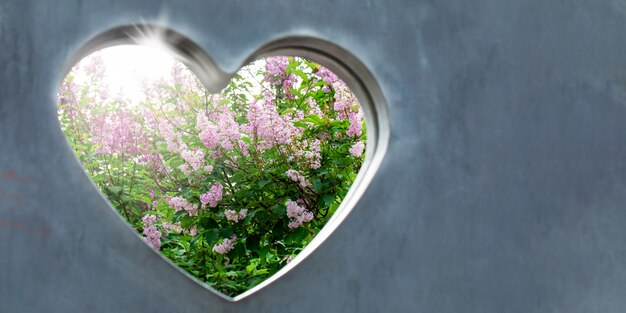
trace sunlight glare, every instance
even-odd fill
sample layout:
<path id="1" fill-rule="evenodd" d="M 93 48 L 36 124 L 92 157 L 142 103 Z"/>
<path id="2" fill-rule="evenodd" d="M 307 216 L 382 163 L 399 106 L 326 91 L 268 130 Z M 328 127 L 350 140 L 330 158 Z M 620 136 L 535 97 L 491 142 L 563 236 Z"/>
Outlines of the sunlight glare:
<path id="1" fill-rule="evenodd" d="M 105 69 L 104 82 L 109 88 L 111 95 L 124 94 L 133 104 L 137 104 L 144 99 L 144 93 L 141 82 L 152 81 L 161 77 L 168 77 L 175 60 L 171 55 L 164 51 L 153 46 L 126 45 L 122 45 L 104 49 L 99 52 Z"/>

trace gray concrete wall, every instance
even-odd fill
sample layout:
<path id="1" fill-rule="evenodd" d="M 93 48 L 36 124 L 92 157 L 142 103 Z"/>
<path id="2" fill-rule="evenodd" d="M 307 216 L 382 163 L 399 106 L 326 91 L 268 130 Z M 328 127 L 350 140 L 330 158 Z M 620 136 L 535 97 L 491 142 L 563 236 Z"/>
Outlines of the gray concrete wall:
<path id="1" fill-rule="evenodd" d="M 620 313 L 626 311 L 626 5 L 617 0 L 543 1 L 446 0 L 384 1 L 236 1 L 203 0 L 181 1 L 116 0 L 34 1 L 0 0 L 0 312 L 453 312 L 498 313 L 513 312 Z M 281 38 L 308 36 L 342 47 L 371 73 L 370 88 L 379 88 L 379 110 L 388 110 L 381 123 L 388 125 L 388 148 L 377 172 L 344 222 L 319 248 L 276 282 L 236 303 L 223 299 L 184 275 L 145 245 L 108 205 L 84 173 L 66 143 L 56 121 L 55 91 L 69 62 L 90 39 L 116 26 L 157 21 L 191 39 L 226 73 L 233 72 L 261 48 Z M 324 46 L 330 55 L 340 58 L 343 54 Z M 158 18 L 164 10 L 168 19 Z"/>

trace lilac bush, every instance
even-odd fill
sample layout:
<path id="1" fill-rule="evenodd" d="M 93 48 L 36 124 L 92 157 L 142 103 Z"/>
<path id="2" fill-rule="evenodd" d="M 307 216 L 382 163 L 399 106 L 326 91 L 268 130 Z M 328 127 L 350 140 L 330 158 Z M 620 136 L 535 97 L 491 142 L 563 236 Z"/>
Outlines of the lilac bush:
<path id="1" fill-rule="evenodd" d="M 174 66 L 170 77 L 145 83 L 145 101 L 138 105 L 119 95 L 111 97 L 102 79 L 106 69 L 96 54 L 80 62 L 66 78 L 59 90 L 59 117 L 62 128 L 85 169 L 116 209 L 142 236 L 147 244 L 156 249 L 203 282 L 228 295 L 237 295 L 266 279 L 295 257 L 319 231 L 341 203 L 363 162 L 366 137 L 363 113 L 355 96 L 341 79 L 325 67 L 301 58 L 279 56 L 257 61 L 241 70 L 220 94 L 210 94 L 189 70 L 180 64 Z M 87 82 L 78 84 L 75 78 L 80 73 L 91 75 Z"/>

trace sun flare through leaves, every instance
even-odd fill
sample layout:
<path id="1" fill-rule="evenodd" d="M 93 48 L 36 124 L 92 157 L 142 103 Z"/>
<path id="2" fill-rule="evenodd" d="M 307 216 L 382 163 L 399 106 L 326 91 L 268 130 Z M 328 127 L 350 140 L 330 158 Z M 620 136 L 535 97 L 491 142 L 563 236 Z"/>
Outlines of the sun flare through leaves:
<path id="1" fill-rule="evenodd" d="M 86 171 L 117 211 L 141 236 L 145 242 L 201 281 L 228 296 L 235 296 L 262 282 L 292 260 L 316 235 L 340 205 L 363 164 L 365 154 L 366 128 L 362 110 L 355 96 L 343 81 L 326 67 L 300 57 L 275 56 L 255 61 L 241 69 L 220 93 L 210 94 L 195 75 L 178 61 L 145 57 L 153 52 L 145 48 L 121 46 L 106 49 L 90 55 L 74 66 L 61 85 L 58 94 L 58 115 L 62 129 Z M 127 63 L 117 68 L 129 69 L 132 65 L 145 64 L 125 74 L 113 74 L 119 60 Z M 118 57 L 112 57 L 116 49 L 129 49 Z M 136 75 L 136 81 L 127 80 Z"/>

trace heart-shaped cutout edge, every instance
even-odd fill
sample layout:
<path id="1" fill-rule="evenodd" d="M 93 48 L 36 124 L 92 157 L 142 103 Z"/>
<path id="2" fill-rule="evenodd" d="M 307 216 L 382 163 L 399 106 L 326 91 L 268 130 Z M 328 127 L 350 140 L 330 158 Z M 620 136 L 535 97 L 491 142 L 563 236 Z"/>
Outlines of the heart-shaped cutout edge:
<path id="1" fill-rule="evenodd" d="M 330 237 L 330 236 L 352 211 L 378 171 L 386 153 L 390 134 L 387 104 L 380 88 L 371 72 L 356 56 L 338 45 L 326 40 L 310 36 L 287 36 L 272 41 L 254 51 L 232 72 L 227 72 L 217 65 L 204 49 L 183 34 L 168 27 L 154 24 L 138 24 L 115 27 L 91 38 L 72 54 L 65 64 L 62 76 L 58 77 L 58 86 L 74 65 L 90 54 L 102 49 L 119 45 L 128 45 L 157 44 L 179 61 L 185 64 L 199 79 L 208 91 L 213 93 L 221 91 L 228 83 L 240 68 L 255 60 L 271 56 L 281 55 L 302 57 L 311 60 L 328 68 L 344 81 L 356 96 L 363 110 L 368 131 L 366 157 L 357 176 L 336 212 L 330 218 L 326 224 L 312 240 L 295 258 L 276 273 L 251 289 L 234 297 L 228 296 L 210 287 L 179 267 L 162 254 L 155 251 L 161 258 L 189 278 L 212 293 L 226 300 L 234 302 L 244 299 L 266 287 L 293 269 Z M 89 177 L 92 185 L 111 209 L 117 212 Z M 140 237 L 118 213 L 119 218 L 140 241 Z M 85 176 L 87 174 L 77 157 L 76 159 Z M 66 147 L 74 154 L 68 142 Z"/>

